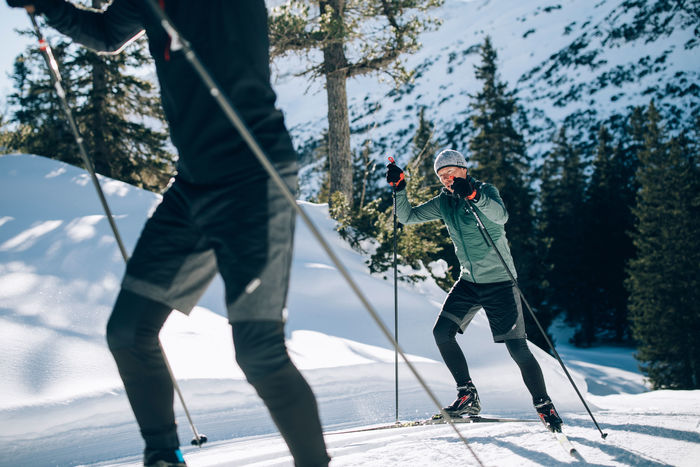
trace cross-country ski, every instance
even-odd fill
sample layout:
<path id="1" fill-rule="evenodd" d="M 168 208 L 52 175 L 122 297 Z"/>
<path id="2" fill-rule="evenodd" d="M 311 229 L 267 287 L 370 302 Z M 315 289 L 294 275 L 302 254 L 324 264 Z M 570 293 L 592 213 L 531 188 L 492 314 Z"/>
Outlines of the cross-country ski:
<path id="1" fill-rule="evenodd" d="M 528 419 L 507 418 L 484 416 L 469 416 L 463 417 L 451 418 L 449 422 L 445 419 L 432 417 L 426 419 L 410 421 L 401 421 L 383 425 L 366 427 L 349 430 L 327 432 L 326 435 L 333 435 L 350 433 L 368 431 L 382 430 L 396 428 L 404 428 L 429 425 L 443 425 L 451 422 L 456 424 L 483 423 L 525 423 L 540 422 L 535 419 L 528 420 Z"/>

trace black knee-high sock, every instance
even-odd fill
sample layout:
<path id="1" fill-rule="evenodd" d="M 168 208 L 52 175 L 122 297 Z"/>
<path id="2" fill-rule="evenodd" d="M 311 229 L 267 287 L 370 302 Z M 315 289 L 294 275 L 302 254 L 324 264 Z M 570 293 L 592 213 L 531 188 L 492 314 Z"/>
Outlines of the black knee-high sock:
<path id="1" fill-rule="evenodd" d="M 523 380 L 534 401 L 539 399 L 548 397 L 543 375 L 539 364 L 530 351 L 528 347 L 525 339 L 514 339 L 505 341 L 509 353 L 520 369 Z"/>
<path id="2" fill-rule="evenodd" d="M 466 386 L 471 380 L 466 359 L 455 338 L 458 328 L 456 324 L 448 319 L 439 317 L 433 329 L 433 333 L 437 346 L 446 365 L 452 374 L 458 387 Z"/>
<path id="3" fill-rule="evenodd" d="M 171 311 L 170 307 L 136 294 L 123 290 L 119 294 L 107 327 L 107 342 L 116 363 L 131 406 L 148 449 L 163 449 L 179 447 L 173 408 L 173 385 L 161 351 L 158 333 Z"/>
<path id="4" fill-rule="evenodd" d="M 302 467 L 326 467 L 331 459 L 327 454 L 315 398 L 311 389 L 301 374 L 289 359 L 284 342 L 283 324 L 278 322 L 264 321 L 248 321 L 233 323 L 233 331 L 237 362 L 267 407 L 273 420 L 288 446 L 297 466 Z"/>

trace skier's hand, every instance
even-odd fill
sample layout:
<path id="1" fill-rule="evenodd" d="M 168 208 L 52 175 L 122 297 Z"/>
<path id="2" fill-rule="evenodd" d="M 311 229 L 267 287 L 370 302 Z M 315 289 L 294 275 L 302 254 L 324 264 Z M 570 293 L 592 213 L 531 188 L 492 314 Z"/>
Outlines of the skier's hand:
<path id="1" fill-rule="evenodd" d="M 470 200 L 475 202 L 479 201 L 480 197 L 480 193 L 476 186 L 476 182 L 471 176 L 467 176 L 467 178 L 455 178 L 452 183 L 451 188 L 454 193 L 461 198 Z"/>
<path id="2" fill-rule="evenodd" d="M 397 191 L 405 190 L 406 183 L 404 173 L 402 169 L 397 166 L 394 162 L 390 162 L 392 163 L 387 164 L 386 177 L 387 182 Z"/>

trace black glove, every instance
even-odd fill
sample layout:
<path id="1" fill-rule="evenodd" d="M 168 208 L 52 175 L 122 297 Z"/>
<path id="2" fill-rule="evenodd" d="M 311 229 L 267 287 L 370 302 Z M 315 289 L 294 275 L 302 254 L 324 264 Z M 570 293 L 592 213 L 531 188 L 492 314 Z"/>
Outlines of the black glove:
<path id="1" fill-rule="evenodd" d="M 478 202 L 480 198 L 480 191 L 476 188 L 477 184 L 475 179 L 468 175 L 467 178 L 455 178 L 451 186 L 453 193 L 461 198 L 470 200 L 474 202 Z"/>
<path id="2" fill-rule="evenodd" d="M 406 183 L 404 173 L 394 162 L 387 164 L 386 177 L 387 182 L 397 191 L 405 190 Z"/>

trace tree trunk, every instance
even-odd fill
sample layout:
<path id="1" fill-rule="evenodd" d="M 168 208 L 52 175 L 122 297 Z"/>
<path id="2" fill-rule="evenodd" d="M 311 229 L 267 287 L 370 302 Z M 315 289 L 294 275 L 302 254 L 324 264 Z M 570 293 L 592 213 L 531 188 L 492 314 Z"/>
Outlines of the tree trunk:
<path id="1" fill-rule="evenodd" d="M 349 204 L 352 205 L 353 193 L 349 122 L 347 107 L 346 84 L 346 79 L 343 72 L 336 72 L 326 76 L 327 82 L 329 137 L 330 192 L 330 196 L 337 191 L 344 194 Z"/>
<path id="2" fill-rule="evenodd" d="M 113 178 L 119 178 L 112 166 L 117 162 L 112 159 L 106 140 L 106 124 L 105 120 L 107 87 L 106 82 L 106 67 L 104 61 L 97 53 L 91 54 L 91 67 L 92 87 L 90 99 L 92 102 L 92 114 L 89 119 L 89 123 L 92 127 L 93 143 L 91 148 L 92 152 L 89 156 L 91 157 L 96 171 L 106 176 Z M 92 0 L 92 7 L 96 9 L 101 9 L 105 0 Z"/>
<path id="3" fill-rule="evenodd" d="M 91 109 L 90 124 L 92 127 L 93 141 L 91 157 L 97 171 L 109 177 L 114 177 L 111 166 L 115 162 L 110 160 L 109 153 L 105 140 L 106 136 L 105 131 L 106 124 L 105 120 L 106 80 L 106 73 L 104 65 L 101 61 L 100 57 L 96 55 L 92 58 L 92 71 L 91 69 L 92 82 L 91 99 L 93 104 Z"/>
<path id="4" fill-rule="evenodd" d="M 329 129 L 328 134 L 330 177 L 329 204 L 334 192 L 339 191 L 344 194 L 349 205 L 352 206 L 353 198 L 352 167 L 352 160 L 350 146 L 350 135 L 346 87 L 347 73 L 346 69 L 347 63 L 343 48 L 342 33 L 339 33 L 336 40 L 327 45 L 323 50 L 326 81 Z M 328 6 L 332 8 L 334 21 L 338 24 L 342 24 L 344 0 L 319 1 L 321 12 Z"/>

